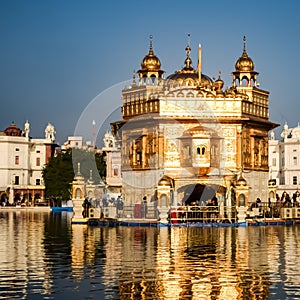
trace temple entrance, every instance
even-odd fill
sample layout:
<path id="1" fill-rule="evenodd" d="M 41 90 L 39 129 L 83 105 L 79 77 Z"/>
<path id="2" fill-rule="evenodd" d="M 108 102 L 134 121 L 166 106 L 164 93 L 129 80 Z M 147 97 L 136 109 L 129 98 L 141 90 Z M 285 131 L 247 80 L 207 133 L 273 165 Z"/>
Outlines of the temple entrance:
<path id="1" fill-rule="evenodd" d="M 5 206 L 8 202 L 8 198 L 9 198 L 7 194 L 6 193 L 2 193 L 1 195 L 1 199 L 0 202 L 1 206 Z"/>
<path id="2" fill-rule="evenodd" d="M 182 193 L 182 191 L 184 195 L 182 200 L 182 204 L 185 205 L 191 205 L 195 203 L 200 206 L 206 205 L 210 204 L 211 201 L 217 201 L 217 193 L 220 194 L 225 195 L 226 190 L 223 186 L 213 185 L 195 184 L 191 184 L 182 187 L 178 189 L 178 193 Z"/>

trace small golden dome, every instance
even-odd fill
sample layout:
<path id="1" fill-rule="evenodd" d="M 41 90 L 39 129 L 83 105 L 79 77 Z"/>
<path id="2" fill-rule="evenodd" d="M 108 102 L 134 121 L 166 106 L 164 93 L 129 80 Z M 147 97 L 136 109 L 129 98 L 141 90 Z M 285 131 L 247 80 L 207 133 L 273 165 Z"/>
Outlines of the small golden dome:
<path id="1" fill-rule="evenodd" d="M 236 186 L 247 186 L 247 182 L 242 176 L 241 174 L 240 176 L 236 183 Z"/>
<path id="2" fill-rule="evenodd" d="M 276 186 L 276 179 L 270 179 L 268 182 L 269 186 Z"/>
<path id="3" fill-rule="evenodd" d="M 154 54 L 152 46 L 152 35 L 150 35 L 150 46 L 148 54 L 146 55 L 142 61 L 141 66 L 142 70 L 153 71 L 159 71 L 161 66 L 161 63 L 158 57 Z"/>
<path id="4" fill-rule="evenodd" d="M 158 183 L 159 186 L 170 186 L 171 184 L 169 180 L 165 178 L 162 178 Z"/>
<path id="5" fill-rule="evenodd" d="M 248 55 L 246 51 L 246 38 L 244 35 L 244 47 L 242 56 L 238 59 L 235 65 L 235 68 L 237 72 L 250 72 L 254 71 L 254 63 L 250 57 Z"/>
<path id="6" fill-rule="evenodd" d="M 222 89 L 224 85 L 224 81 L 222 80 L 220 76 L 221 72 L 219 71 L 218 79 L 214 82 L 214 86 L 216 89 L 217 94 L 223 94 L 223 93 Z"/>

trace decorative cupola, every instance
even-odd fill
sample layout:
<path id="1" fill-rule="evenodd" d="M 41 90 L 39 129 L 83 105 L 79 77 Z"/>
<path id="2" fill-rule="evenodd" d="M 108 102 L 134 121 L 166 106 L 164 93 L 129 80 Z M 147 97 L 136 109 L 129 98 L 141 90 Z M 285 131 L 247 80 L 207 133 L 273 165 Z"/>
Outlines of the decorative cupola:
<path id="1" fill-rule="evenodd" d="M 253 60 L 249 57 L 246 51 L 246 39 L 245 35 L 243 39 L 244 45 L 243 52 L 241 56 L 236 62 L 235 67 L 235 72 L 232 72 L 233 80 L 233 85 L 250 87 L 257 86 L 257 82 L 256 78 L 259 73 L 254 70 L 254 64 Z"/>
<path id="2" fill-rule="evenodd" d="M 22 136 L 22 130 L 16 126 L 16 125 L 13 121 L 4 131 L 5 135 L 8 136 Z"/>
<path id="3" fill-rule="evenodd" d="M 88 199 L 94 199 L 96 198 L 95 194 L 96 188 L 96 186 L 93 179 L 92 170 L 90 170 L 90 176 L 86 183 L 86 195 Z"/>
<path id="4" fill-rule="evenodd" d="M 73 211 L 72 223 L 81 223 L 85 222 L 83 220 L 84 218 L 82 213 L 85 194 L 85 183 L 84 178 L 81 173 L 80 170 L 80 164 L 78 161 L 77 168 L 77 173 L 72 182 L 72 186 L 71 191 L 72 195 Z"/>
<path id="5" fill-rule="evenodd" d="M 218 79 L 213 83 L 215 84 L 213 84 L 217 95 L 219 96 L 223 96 L 224 94 L 222 90 L 223 86 L 224 86 L 224 82 L 221 78 L 221 73 L 219 70 Z"/>
<path id="6" fill-rule="evenodd" d="M 152 35 L 150 35 L 150 45 L 148 54 L 144 57 L 141 63 L 141 68 L 138 72 L 140 83 L 149 83 L 153 84 L 155 83 L 157 79 L 162 79 L 165 72 L 159 68 L 161 68 L 161 63 L 159 59 L 154 53 L 152 45 Z"/>
<path id="7" fill-rule="evenodd" d="M 243 207 L 248 205 L 249 191 L 250 187 L 248 186 L 247 182 L 243 176 L 242 174 L 242 170 L 241 170 L 239 175 L 235 184 L 236 203 L 236 206 L 240 207 L 243 206 Z"/>

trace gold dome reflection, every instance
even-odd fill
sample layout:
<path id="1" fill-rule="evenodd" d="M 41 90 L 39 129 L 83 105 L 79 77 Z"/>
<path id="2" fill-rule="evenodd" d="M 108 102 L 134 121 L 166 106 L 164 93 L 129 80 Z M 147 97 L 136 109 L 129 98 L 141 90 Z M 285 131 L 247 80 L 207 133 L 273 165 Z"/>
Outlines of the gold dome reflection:
<path id="1" fill-rule="evenodd" d="M 77 281 L 83 279 L 83 269 L 88 265 L 97 264 L 96 252 L 101 250 L 101 268 L 103 272 L 101 280 L 107 290 L 114 288 L 118 283 L 120 299 L 156 299 L 160 300 L 203 299 L 267 299 L 270 282 L 268 270 L 273 267 L 268 265 L 268 256 L 278 255 L 278 249 L 274 248 L 262 253 L 260 247 L 267 249 L 271 243 L 272 237 L 264 232 L 265 228 L 186 228 L 182 227 L 162 228 L 120 227 L 116 228 L 100 227 L 73 226 L 72 261 L 73 274 Z"/>
<path id="2" fill-rule="evenodd" d="M 224 228 L 172 228 L 170 231 L 161 229 L 158 241 L 156 274 L 160 288 L 156 299 L 182 299 L 186 297 L 190 299 L 243 299 L 247 297 L 255 299 L 258 292 L 265 300 L 268 295 L 269 280 L 261 267 L 260 267 L 267 258 L 262 256 L 256 263 L 250 260 L 252 235 L 250 236 L 246 230 L 239 230 Z M 245 281 L 249 276 L 250 284 L 245 286 Z M 235 259 L 235 267 L 232 266 L 233 256 Z"/>
<path id="3" fill-rule="evenodd" d="M 77 226 L 72 226 L 72 249 L 71 253 L 72 261 L 72 269 L 74 278 L 78 281 L 82 280 L 84 277 L 85 252 L 85 238 L 87 230 L 87 226 L 85 225 L 75 225 Z"/>

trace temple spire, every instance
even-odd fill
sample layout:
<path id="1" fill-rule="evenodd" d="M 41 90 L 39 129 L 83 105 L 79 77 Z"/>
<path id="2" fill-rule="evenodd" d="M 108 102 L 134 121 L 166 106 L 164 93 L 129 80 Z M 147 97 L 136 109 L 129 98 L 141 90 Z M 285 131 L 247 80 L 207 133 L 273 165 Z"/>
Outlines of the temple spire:
<path id="1" fill-rule="evenodd" d="M 246 36 L 244 36 L 243 39 L 243 44 L 244 44 L 243 48 L 243 52 L 246 53 Z"/>
<path id="2" fill-rule="evenodd" d="M 153 49 L 152 43 L 153 37 L 151 34 L 149 37 L 150 41 L 149 52 L 150 55 L 153 55 L 154 54 Z"/>
<path id="3" fill-rule="evenodd" d="M 185 49 L 186 53 L 185 65 L 187 66 L 184 68 L 188 70 L 191 69 L 193 68 L 191 67 L 192 61 L 190 57 L 190 53 L 191 49 L 190 44 L 190 34 L 188 34 L 188 43 Z"/>

